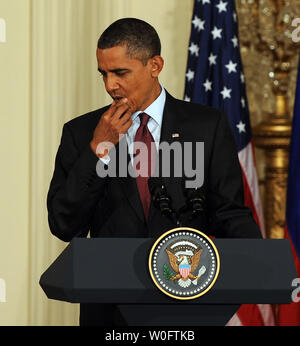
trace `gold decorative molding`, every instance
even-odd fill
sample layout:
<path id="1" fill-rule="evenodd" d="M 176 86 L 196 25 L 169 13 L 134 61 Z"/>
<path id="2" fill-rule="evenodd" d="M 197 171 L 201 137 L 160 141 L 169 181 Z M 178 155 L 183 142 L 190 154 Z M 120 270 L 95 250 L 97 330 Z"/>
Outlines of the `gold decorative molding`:
<path id="1" fill-rule="evenodd" d="M 275 149 L 270 151 L 266 151 L 266 191 L 264 203 L 265 203 L 266 226 L 268 238 L 284 238 L 285 208 L 286 200 L 287 178 L 288 174 L 287 170 L 288 162 L 288 151 L 284 149 Z"/>
<path id="2" fill-rule="evenodd" d="M 300 3 L 296 0 L 241 0 L 236 1 L 239 18 L 239 33 L 242 58 L 245 72 L 248 98 L 254 137 L 254 142 L 257 148 L 257 162 L 259 179 L 265 182 L 263 192 L 264 207 L 267 236 L 271 238 L 282 238 L 284 233 L 286 193 L 288 170 L 290 134 L 291 134 L 291 116 L 293 109 L 299 50 L 299 44 L 292 41 L 292 33 L 295 28 L 291 26 L 292 19 L 300 17 Z"/>

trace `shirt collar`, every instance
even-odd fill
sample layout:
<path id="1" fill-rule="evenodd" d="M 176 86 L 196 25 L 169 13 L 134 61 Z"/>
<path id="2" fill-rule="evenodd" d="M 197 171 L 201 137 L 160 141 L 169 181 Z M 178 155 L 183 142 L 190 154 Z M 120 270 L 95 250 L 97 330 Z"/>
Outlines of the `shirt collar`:
<path id="1" fill-rule="evenodd" d="M 137 118 L 140 113 L 147 113 L 161 128 L 163 113 L 164 107 L 166 99 L 166 94 L 165 90 L 161 85 L 161 92 L 159 96 L 155 99 L 153 103 L 148 106 L 144 111 L 137 111 L 132 114 L 132 119 L 133 121 Z"/>

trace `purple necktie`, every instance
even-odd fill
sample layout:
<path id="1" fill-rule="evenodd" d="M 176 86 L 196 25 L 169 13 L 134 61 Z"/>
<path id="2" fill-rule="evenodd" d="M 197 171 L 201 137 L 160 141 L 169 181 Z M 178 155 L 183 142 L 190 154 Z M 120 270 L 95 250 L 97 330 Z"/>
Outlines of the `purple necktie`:
<path id="1" fill-rule="evenodd" d="M 141 168 L 140 163 L 142 166 L 144 162 L 147 162 L 148 166 L 147 176 L 146 177 L 139 175 L 136 177 L 136 181 L 140 197 L 143 207 L 146 220 L 148 219 L 151 200 L 151 195 L 149 191 L 148 184 L 148 180 L 154 170 L 155 164 L 155 159 L 156 153 L 152 153 L 153 156 L 151 160 L 151 143 L 154 143 L 154 140 L 147 126 L 148 121 L 150 117 L 147 113 L 140 113 L 139 116 L 141 121 L 140 126 L 137 130 L 134 142 L 143 142 L 147 147 L 147 153 L 141 152 L 136 148 L 136 144 L 134 145 L 135 149 L 135 158 L 138 154 L 138 161 L 134 165 L 137 170 L 143 170 L 143 165 Z"/>

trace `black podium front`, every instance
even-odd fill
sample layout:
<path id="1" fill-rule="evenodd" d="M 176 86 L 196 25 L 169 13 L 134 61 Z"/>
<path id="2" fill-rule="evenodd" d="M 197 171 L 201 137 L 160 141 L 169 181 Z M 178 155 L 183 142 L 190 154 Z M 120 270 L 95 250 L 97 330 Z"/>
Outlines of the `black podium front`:
<path id="1" fill-rule="evenodd" d="M 176 300 L 163 294 L 153 283 L 148 270 L 148 258 L 154 240 L 147 238 L 97 238 L 89 239 L 75 237 L 72 241 L 41 277 L 40 284 L 48 298 L 74 303 L 109 303 L 118 304 L 119 309 L 128 325 L 138 326 L 147 325 L 155 326 L 160 325 L 170 326 L 199 325 L 225 325 L 241 304 L 287 304 L 291 302 L 292 287 L 291 282 L 297 275 L 293 260 L 289 240 L 262 239 L 214 239 L 213 241 L 219 252 L 220 258 L 220 273 L 214 286 L 204 295 L 196 299 L 185 301 Z"/>

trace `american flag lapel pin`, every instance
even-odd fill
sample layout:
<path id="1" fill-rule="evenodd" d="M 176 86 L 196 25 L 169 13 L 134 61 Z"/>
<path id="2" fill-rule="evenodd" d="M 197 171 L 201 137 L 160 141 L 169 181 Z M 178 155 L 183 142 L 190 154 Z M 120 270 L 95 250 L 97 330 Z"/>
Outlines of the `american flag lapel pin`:
<path id="1" fill-rule="evenodd" d="M 173 133 L 172 136 L 172 138 L 179 138 L 179 133 Z"/>

